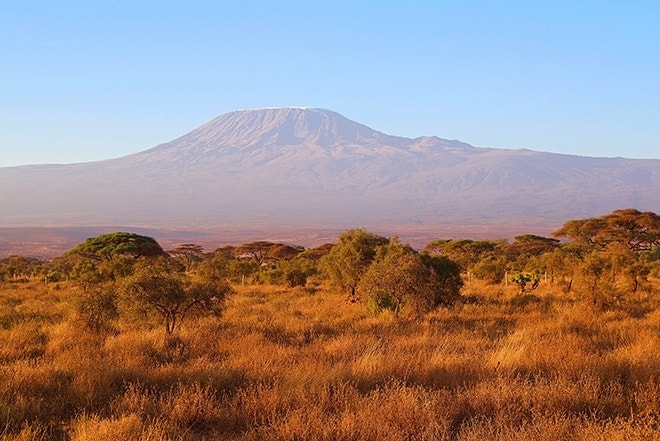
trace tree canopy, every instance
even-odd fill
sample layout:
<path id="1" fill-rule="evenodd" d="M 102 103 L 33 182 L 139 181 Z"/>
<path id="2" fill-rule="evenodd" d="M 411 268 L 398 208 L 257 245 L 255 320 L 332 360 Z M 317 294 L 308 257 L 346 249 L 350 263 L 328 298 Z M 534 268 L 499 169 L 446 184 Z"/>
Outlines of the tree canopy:
<path id="1" fill-rule="evenodd" d="M 328 278 L 331 284 L 347 293 L 352 302 L 357 300 L 357 289 L 360 279 L 374 259 L 378 247 L 385 245 L 390 241 L 386 238 L 361 229 L 348 229 L 339 236 L 337 244 L 333 246 L 329 253 L 322 257 L 320 263 L 320 269 Z"/>
<path id="2" fill-rule="evenodd" d="M 85 241 L 73 249 L 67 252 L 67 254 L 76 254 L 99 261 L 110 260 L 117 256 L 127 256 L 136 259 L 140 257 L 150 257 L 164 255 L 165 253 L 156 240 L 150 237 L 126 232 L 116 232 L 86 239 Z"/>
<path id="3" fill-rule="evenodd" d="M 170 272 L 164 267 L 146 265 L 141 267 L 131 276 L 123 280 L 121 289 L 128 300 L 153 309 L 162 317 L 167 335 L 171 335 L 188 314 L 194 311 L 219 313 L 225 297 L 233 291 L 229 285 L 223 282 L 215 280 L 197 280 L 183 274 Z"/>
<path id="4" fill-rule="evenodd" d="M 442 255 L 458 263 L 461 267 L 463 271 L 467 271 L 483 259 L 488 256 L 492 255 L 498 247 L 506 242 L 496 242 L 485 240 L 476 241 L 469 239 L 449 240 L 436 240 L 429 243 L 424 250 L 428 255 Z"/>
<path id="5" fill-rule="evenodd" d="M 398 315 L 404 308 L 420 313 L 429 311 L 443 304 L 450 304 L 459 297 L 459 291 L 462 284 L 458 265 L 441 256 L 421 255 L 410 247 L 399 242 L 397 238 L 391 238 L 388 245 L 379 247 L 377 258 L 370 266 L 359 282 L 360 289 L 365 292 L 366 296 L 376 309 L 389 309 Z"/>
<path id="6" fill-rule="evenodd" d="M 545 253 L 552 251 L 560 245 L 560 240 L 531 234 L 527 234 L 523 235 L 515 236 L 515 241 L 507 247 L 507 254 L 516 256 L 520 255 L 533 256 L 539 256 Z"/>
<path id="7" fill-rule="evenodd" d="M 610 243 L 617 243 L 625 245 L 631 251 L 647 251 L 660 246 L 660 216 L 652 212 L 642 212 L 636 209 L 628 209 L 616 210 L 609 214 L 596 218 L 590 218 L 578 220 L 571 220 L 567 222 L 558 230 L 552 234 L 556 237 L 566 237 L 578 244 L 592 248 L 605 249 Z"/>
<path id="8" fill-rule="evenodd" d="M 188 243 L 178 245 L 172 250 L 168 251 L 168 254 L 175 258 L 179 259 L 185 266 L 186 271 L 190 271 L 195 263 L 201 261 L 204 253 L 204 249 L 203 246 L 196 244 Z"/>
<path id="9" fill-rule="evenodd" d="M 233 255 L 238 258 L 245 257 L 249 258 L 254 261 L 257 265 L 261 265 L 265 260 L 269 251 L 278 244 L 268 241 L 256 241 L 254 242 L 246 243 L 233 248 Z"/>

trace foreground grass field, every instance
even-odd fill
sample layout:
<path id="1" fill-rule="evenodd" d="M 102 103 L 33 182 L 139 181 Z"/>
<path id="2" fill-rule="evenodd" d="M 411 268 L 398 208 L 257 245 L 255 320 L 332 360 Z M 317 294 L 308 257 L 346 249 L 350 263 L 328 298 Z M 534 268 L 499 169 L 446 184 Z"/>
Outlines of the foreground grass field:
<path id="1" fill-rule="evenodd" d="M 306 287 L 237 286 L 220 319 L 210 317 L 187 320 L 173 337 L 166 339 L 160 324 L 141 318 L 121 317 L 112 331 L 92 333 L 82 328 L 75 314 L 76 286 L 11 282 L 0 287 L 0 428 L 2 440 L 465 440 L 660 440 L 660 311 L 658 299 L 642 292 L 621 307 L 605 309 L 544 284 L 533 295 L 517 296 L 515 288 L 472 284 L 463 288 L 465 301 L 449 309 L 440 309 L 422 317 L 366 314 L 364 305 L 345 303 L 345 297 L 313 282 Z"/>

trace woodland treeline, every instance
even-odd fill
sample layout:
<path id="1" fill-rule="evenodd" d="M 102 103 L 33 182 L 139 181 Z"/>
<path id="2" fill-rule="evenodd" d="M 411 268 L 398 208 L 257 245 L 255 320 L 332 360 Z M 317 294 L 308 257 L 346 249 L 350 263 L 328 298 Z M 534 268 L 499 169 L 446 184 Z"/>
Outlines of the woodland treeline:
<path id="1" fill-rule="evenodd" d="M 305 286 L 309 280 L 322 281 L 343 292 L 349 302 L 362 302 L 372 312 L 390 310 L 397 314 L 405 312 L 415 314 L 427 312 L 439 306 L 470 299 L 461 295 L 461 288 L 476 279 L 492 285 L 516 284 L 521 295 L 528 295 L 542 283 L 548 283 L 566 293 L 572 292 L 604 307 L 612 307 L 625 302 L 630 294 L 654 289 L 648 278 L 660 277 L 660 215 L 633 209 L 622 209 L 599 217 L 568 221 L 549 238 L 530 234 L 517 236 L 514 241 L 499 240 L 443 239 L 431 241 L 421 252 L 399 242 L 396 237 L 386 238 L 362 229 L 349 229 L 340 235 L 337 242 L 314 248 L 264 241 L 222 247 L 210 253 L 197 244 L 182 244 L 171 250 L 163 250 L 155 239 L 131 233 L 118 232 L 90 238 L 62 256 L 49 261 L 14 256 L 0 260 L 0 280 L 5 283 L 42 279 L 48 284 L 74 280 L 86 294 L 80 305 L 81 313 L 88 316 L 88 326 L 100 329 L 119 312 L 117 305 L 121 298 L 156 311 L 162 316 L 167 334 L 172 333 L 185 316 L 196 311 L 219 312 L 222 301 L 232 290 L 231 285 L 260 284 L 291 286 Z"/>

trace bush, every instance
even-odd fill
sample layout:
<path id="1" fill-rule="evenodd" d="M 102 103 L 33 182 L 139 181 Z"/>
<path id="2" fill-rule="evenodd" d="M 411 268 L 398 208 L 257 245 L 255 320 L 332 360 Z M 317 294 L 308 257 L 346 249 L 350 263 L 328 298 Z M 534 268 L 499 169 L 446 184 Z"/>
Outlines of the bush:
<path id="1" fill-rule="evenodd" d="M 104 288 L 99 288 L 85 292 L 77 299 L 76 306 L 77 313 L 79 318 L 87 329 L 94 332 L 109 331 L 113 330 L 111 322 L 118 316 L 117 294 L 111 286 Z"/>
<path id="2" fill-rule="evenodd" d="M 506 271 L 506 263 L 503 258 L 493 257 L 489 257 L 482 260 L 473 267 L 473 274 L 478 278 L 492 285 L 500 284 L 504 279 Z"/>
<path id="3" fill-rule="evenodd" d="M 293 268 L 286 271 L 284 276 L 287 283 L 289 287 L 305 286 L 307 279 L 307 275 L 301 270 L 297 268 Z"/>
<path id="4" fill-rule="evenodd" d="M 381 249 L 376 260 L 369 268 L 359 283 L 360 290 L 366 293 L 369 305 L 373 308 L 387 309 L 399 314 L 405 307 L 419 313 L 427 312 L 443 304 L 449 304 L 458 298 L 461 284 L 458 265 L 451 265 L 451 261 L 445 258 L 423 257 L 411 248 L 400 244 L 396 238 L 391 240 L 389 245 Z"/>

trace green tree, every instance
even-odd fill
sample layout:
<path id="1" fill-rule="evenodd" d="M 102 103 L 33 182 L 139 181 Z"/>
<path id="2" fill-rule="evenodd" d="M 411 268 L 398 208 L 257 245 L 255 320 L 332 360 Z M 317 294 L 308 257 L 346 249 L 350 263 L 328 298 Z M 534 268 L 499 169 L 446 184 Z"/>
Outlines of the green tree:
<path id="1" fill-rule="evenodd" d="M 376 309 L 388 309 L 399 315 L 405 307 L 418 313 L 428 312 L 442 304 L 450 304 L 458 298 L 461 284 L 457 265 L 451 265 L 447 260 L 429 256 L 425 258 L 408 246 L 402 244 L 394 237 L 388 245 L 381 248 L 376 259 L 370 266 L 359 282 L 360 289 L 366 294 L 370 305 Z"/>
<path id="2" fill-rule="evenodd" d="M 219 281 L 203 280 L 193 280 L 189 275 L 168 272 L 158 268 L 145 265 L 136 270 L 134 274 L 123 281 L 121 289 L 129 303 L 133 302 L 140 306 L 150 308 L 158 313 L 162 318 L 167 336 L 171 335 L 189 314 L 196 313 L 210 313 L 219 314 L 225 297 L 233 291 L 228 284 Z"/>
<path id="3" fill-rule="evenodd" d="M 590 219 L 574 220 L 569 220 L 559 229 L 551 234 L 555 237 L 566 237 L 576 244 L 590 249 L 596 247 L 596 239 L 604 227 L 605 223 L 603 219 L 595 218 L 588 218 Z"/>
<path id="4" fill-rule="evenodd" d="M 233 253 L 236 258 L 246 258 L 251 259 L 258 267 L 267 259 L 267 255 L 270 250 L 278 244 L 267 241 L 256 241 L 237 246 L 233 249 Z"/>
<path id="5" fill-rule="evenodd" d="M 433 305 L 449 304 L 453 303 L 460 298 L 460 291 L 463 286 L 463 280 L 461 276 L 461 269 L 459 264 L 444 256 L 436 256 L 423 253 L 420 256 L 423 263 L 433 271 L 435 279 L 435 298 L 433 301 Z"/>
<path id="6" fill-rule="evenodd" d="M 304 251 L 303 247 L 289 245 L 278 243 L 273 246 L 268 250 L 266 254 L 266 258 L 279 261 L 286 260 L 290 260 L 294 258 Z"/>
<path id="7" fill-rule="evenodd" d="M 555 284 L 560 283 L 564 293 L 571 292 L 576 270 L 580 265 L 583 255 L 583 249 L 579 246 L 569 243 L 564 243 L 551 252 L 545 253 L 539 258 L 549 274 L 551 284 Z"/>
<path id="8" fill-rule="evenodd" d="M 202 261 L 202 258 L 204 254 L 204 249 L 201 245 L 188 243 L 190 244 L 182 244 L 178 245 L 172 250 L 168 251 L 169 255 L 181 261 L 185 267 L 186 271 L 191 271 L 196 264 Z"/>
<path id="9" fill-rule="evenodd" d="M 647 257 L 660 247 L 660 216 L 652 212 L 643 212 L 630 208 L 616 211 L 602 217 L 568 221 L 558 230 L 552 234 L 556 237 L 565 237 L 581 248 L 582 262 L 581 269 L 583 273 L 581 278 L 585 281 L 590 297 L 598 296 L 606 298 L 618 298 L 627 291 L 634 293 L 638 290 L 641 284 L 645 284 L 653 267 Z"/>
<path id="10" fill-rule="evenodd" d="M 198 265 L 196 273 L 200 279 L 212 282 L 224 282 L 229 279 L 232 274 L 231 271 L 231 262 L 235 260 L 233 257 L 229 256 L 225 253 L 221 252 L 215 252 L 212 256 L 205 259 Z"/>
<path id="11" fill-rule="evenodd" d="M 605 303 L 610 299 L 612 291 L 607 275 L 611 269 L 611 260 L 601 253 L 594 251 L 584 257 L 578 269 L 579 280 L 584 284 L 588 293 L 588 297 L 595 303 Z"/>
<path id="12" fill-rule="evenodd" d="M 655 247 L 660 246 L 660 216 L 652 212 L 643 212 L 630 208 L 631 209 L 616 210 L 609 214 L 596 218 L 568 221 L 558 230 L 552 234 L 556 237 L 566 237 L 579 244 L 589 246 L 603 251 L 611 243 L 616 242 L 624 245 L 630 250 L 635 252 L 651 250 Z"/>
<path id="13" fill-rule="evenodd" d="M 500 247 L 506 244 L 506 242 L 497 242 L 484 240 L 476 241 L 469 239 L 462 239 L 458 240 L 439 240 L 433 241 L 426 245 L 424 252 L 430 255 L 439 255 L 444 256 L 459 264 L 463 272 L 472 270 L 475 265 L 485 258 L 493 256 Z"/>
<path id="14" fill-rule="evenodd" d="M 92 261 L 82 259 L 74 264 L 73 263 L 72 269 L 70 274 L 73 280 L 77 282 L 84 292 L 90 291 L 93 288 L 103 283 L 106 280 L 96 265 Z"/>
<path id="15" fill-rule="evenodd" d="M 508 264 L 505 256 L 494 254 L 492 255 L 485 256 L 476 263 L 472 268 L 472 272 L 477 278 L 482 280 L 489 284 L 493 285 L 500 284 L 504 279 L 507 270 Z"/>
<path id="16" fill-rule="evenodd" d="M 257 279 L 260 283 L 277 284 L 286 284 L 292 287 L 305 285 L 307 276 L 295 263 L 299 263 L 297 257 L 304 251 L 303 247 L 287 245 L 286 244 L 276 243 L 271 246 L 265 254 L 264 261 L 258 269 Z"/>
<path id="17" fill-rule="evenodd" d="M 510 281 L 518 286 L 520 295 L 531 292 L 537 288 L 540 282 L 540 275 L 535 272 L 533 273 L 519 273 L 510 278 Z"/>
<path id="18" fill-rule="evenodd" d="M 86 239 L 85 241 L 73 249 L 67 252 L 67 254 L 77 254 L 97 261 L 110 260 L 118 256 L 129 257 L 136 259 L 142 257 L 149 257 L 160 256 L 165 254 L 162 248 L 155 239 L 133 233 L 121 232 L 116 232 Z"/>
<path id="19" fill-rule="evenodd" d="M 24 256 L 14 255 L 0 260 L 0 280 L 7 281 L 21 281 L 25 282 L 41 274 L 44 262 L 38 259 Z"/>
<path id="20" fill-rule="evenodd" d="M 516 236 L 514 242 L 504 247 L 503 251 L 509 261 L 517 261 L 517 266 L 521 268 L 525 266 L 526 261 L 534 257 L 538 257 L 546 253 L 551 252 L 560 246 L 560 240 L 531 234 Z"/>
<path id="21" fill-rule="evenodd" d="M 357 291 L 360 279 L 374 260 L 378 247 L 388 244 L 388 239 L 361 229 L 350 229 L 345 231 L 339 236 L 338 241 L 327 254 L 322 257 L 319 264 L 319 268 L 322 273 L 335 288 L 347 293 L 349 300 L 353 302 L 359 299 Z"/>

